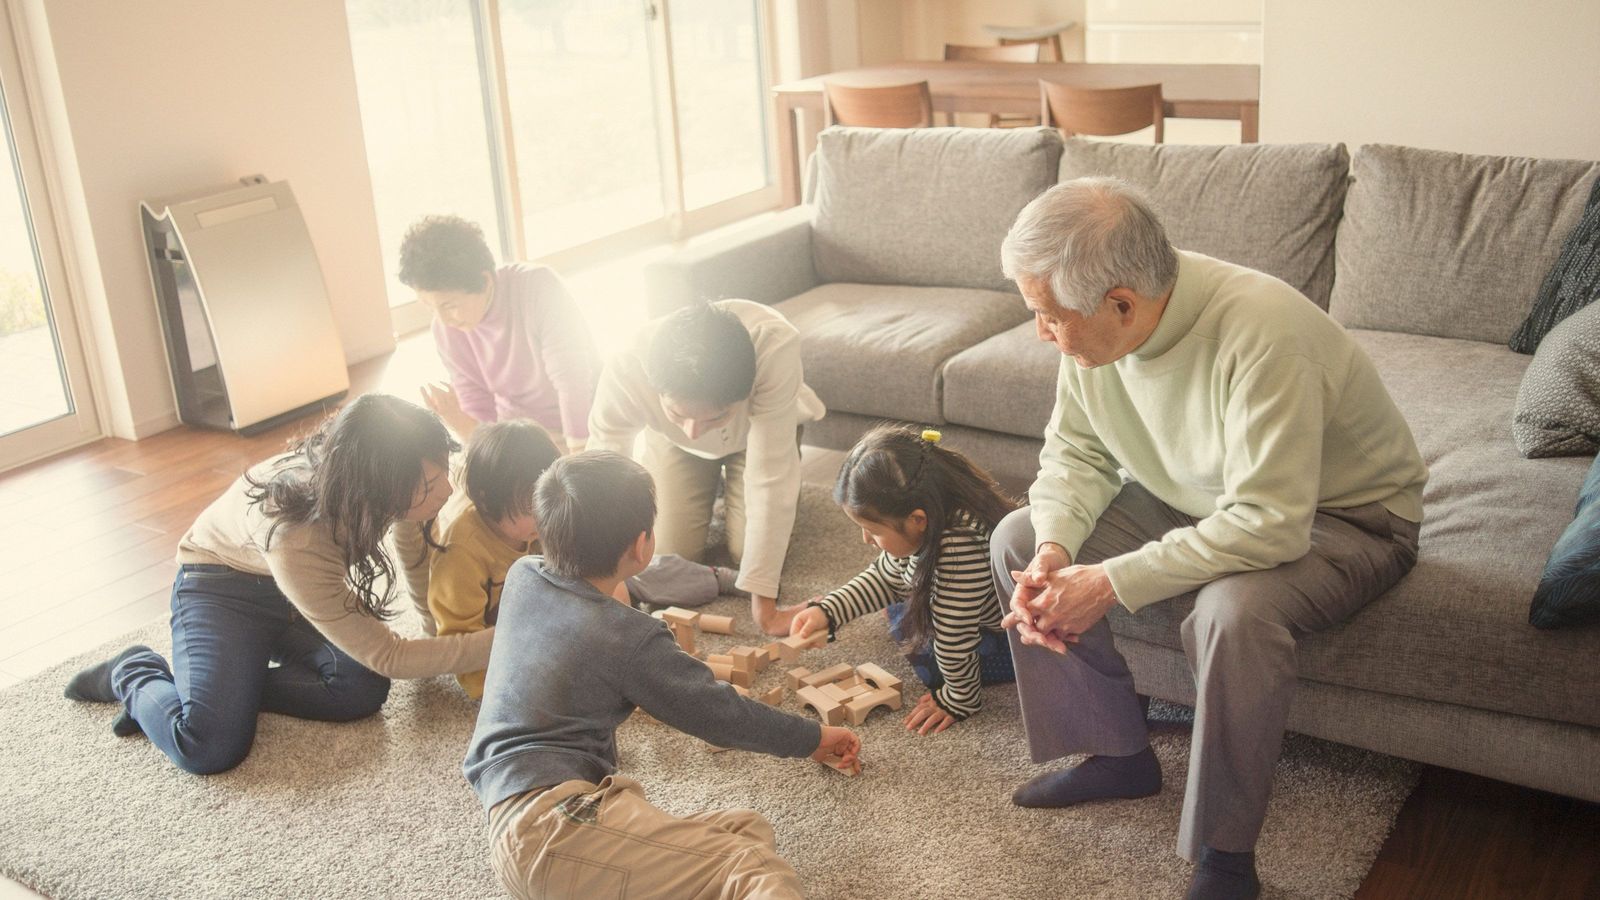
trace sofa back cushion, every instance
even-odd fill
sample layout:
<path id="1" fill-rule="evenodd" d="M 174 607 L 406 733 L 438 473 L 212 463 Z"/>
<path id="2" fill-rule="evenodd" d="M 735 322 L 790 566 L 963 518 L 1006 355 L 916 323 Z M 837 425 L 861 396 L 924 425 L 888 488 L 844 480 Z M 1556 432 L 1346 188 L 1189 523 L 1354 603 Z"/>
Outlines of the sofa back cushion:
<path id="1" fill-rule="evenodd" d="M 808 193 L 815 208 L 812 252 L 820 281 L 959 287 L 1015 292 L 1000 270 L 1000 244 L 1022 207 L 1055 183 L 1062 142 L 1056 130 L 1043 128 L 991 129 L 942 128 L 916 129 L 830 128 L 819 135 Z"/>
<path id="2" fill-rule="evenodd" d="M 1345 326 L 1504 343 L 1528 314 L 1542 281 L 1560 253 L 1562 243 L 1579 218 L 1600 162 L 1467 155 L 1386 145 L 1366 145 L 1355 151 L 1351 168 L 1352 181 L 1336 243 L 1336 273 L 1329 312 Z"/>
<path id="3" fill-rule="evenodd" d="M 1116 175 L 1141 190 L 1156 207 L 1173 245 L 1269 273 L 1297 288 L 1326 310 L 1334 277 L 1334 240 L 1345 196 L 1349 158 L 1342 144 L 1142 145 L 1072 139 L 1065 142 L 1059 180 L 1095 175 Z"/>

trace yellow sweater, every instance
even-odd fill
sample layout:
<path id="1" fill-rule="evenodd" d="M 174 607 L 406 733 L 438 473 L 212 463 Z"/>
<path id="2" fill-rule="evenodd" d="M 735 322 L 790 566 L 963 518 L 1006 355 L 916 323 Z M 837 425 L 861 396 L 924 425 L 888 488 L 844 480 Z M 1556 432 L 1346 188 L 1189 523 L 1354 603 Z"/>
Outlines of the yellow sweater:
<path id="1" fill-rule="evenodd" d="M 1163 502 L 1201 520 L 1134 551 L 1105 561 L 1104 567 L 1120 602 L 1131 610 L 1184 593 L 1229 573 L 1272 568 L 1305 555 L 1316 508 L 1348 508 L 1376 502 L 1407 521 L 1420 522 L 1427 471 L 1406 424 L 1371 361 L 1340 325 L 1287 284 L 1268 275 L 1194 253 L 1180 252 L 1179 278 L 1157 328 L 1141 347 L 1112 364 L 1085 370 L 1063 356 L 1055 410 L 1045 436 L 1040 475 L 1030 490 L 1031 518 L 1039 541 L 1060 543 L 1074 558 L 1121 487 L 1120 467 Z"/>
<path id="2" fill-rule="evenodd" d="M 440 519 L 439 542 L 445 550 L 432 553 L 429 576 L 428 603 L 440 636 L 480 632 L 493 625 L 497 616 L 500 594 L 509 568 L 517 559 L 534 551 L 533 544 L 512 546 L 494 532 L 469 501 L 459 505 L 457 515 Z M 460 685 L 473 698 L 482 698 L 485 672 L 480 670 L 457 675 Z"/>

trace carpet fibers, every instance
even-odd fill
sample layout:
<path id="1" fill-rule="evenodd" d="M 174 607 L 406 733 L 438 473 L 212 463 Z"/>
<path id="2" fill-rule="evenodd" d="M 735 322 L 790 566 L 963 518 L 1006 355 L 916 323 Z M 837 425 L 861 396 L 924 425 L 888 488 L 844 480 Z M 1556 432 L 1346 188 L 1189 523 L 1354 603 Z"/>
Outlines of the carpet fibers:
<path id="1" fill-rule="evenodd" d="M 477 710 L 449 678 L 397 683 L 381 716 L 338 726 L 263 714 L 252 756 L 232 772 L 204 778 L 182 774 L 141 737 L 118 739 L 110 732 L 113 706 L 70 703 L 59 695 L 66 678 L 100 652 L 63 665 L 0 693 L 0 781 L 6 797 L 0 819 L 0 872 L 52 897 L 202 897 L 427 898 L 496 896 L 500 892 L 486 861 L 482 815 L 458 768 Z M 1174 852 L 1189 745 L 1186 708 L 1156 704 L 1153 741 L 1167 784 L 1157 797 L 1057 811 L 1020 810 L 1008 802 L 1014 786 L 1043 769 L 1029 763 L 1013 687 L 985 688 L 983 713 L 933 738 L 905 732 L 898 713 L 877 712 L 863 727 L 865 772 L 852 780 L 812 763 L 739 752 L 712 754 L 697 740 L 637 716 L 619 732 L 622 772 L 641 780 L 654 803 L 678 815 L 712 807 L 750 807 L 765 813 L 777 831 L 780 852 L 798 869 L 809 895 L 817 898 L 1054 897 L 1137 898 L 1181 896 L 1190 869 Z M 1417 777 L 1410 763 L 1307 738 L 1288 737 L 1259 853 L 1266 897 L 1349 897 L 1358 887 Z M 806 488 L 785 575 L 786 603 L 835 587 L 871 558 L 857 532 L 819 489 Z M 802 663 L 813 669 L 839 662 L 878 662 L 907 681 L 907 707 L 922 691 L 886 634 L 880 616 L 844 628 L 837 643 L 807 654 Z M 715 609 L 740 616 L 740 636 L 700 638 L 713 652 L 738 643 L 757 643 L 742 602 L 722 600 Z M 164 623 L 153 623 L 104 651 L 140 640 L 164 650 L 170 644 Z M 759 675 L 757 690 L 782 682 L 781 666 Z M 792 693 L 783 708 L 799 711 Z"/>

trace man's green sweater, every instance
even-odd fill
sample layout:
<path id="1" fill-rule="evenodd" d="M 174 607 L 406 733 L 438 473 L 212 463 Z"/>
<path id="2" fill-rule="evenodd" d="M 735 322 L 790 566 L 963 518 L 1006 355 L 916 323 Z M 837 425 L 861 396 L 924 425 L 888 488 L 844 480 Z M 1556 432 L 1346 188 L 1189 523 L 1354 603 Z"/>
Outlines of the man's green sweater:
<path id="1" fill-rule="evenodd" d="M 1120 489 L 1119 466 L 1163 502 L 1201 521 L 1103 563 L 1119 601 L 1131 610 L 1196 589 L 1226 574 L 1274 567 L 1302 557 L 1308 550 L 1316 508 L 1349 508 L 1377 502 L 1407 521 L 1420 522 L 1426 470 L 1407 424 L 1385 389 L 1371 360 L 1336 322 L 1292 287 L 1269 275 L 1194 253 L 1180 252 L 1178 279 L 1155 331 L 1134 352 L 1109 365 L 1085 369 L 1063 355 L 1054 412 L 1045 436 L 1040 473 L 1030 492 L 1037 541 L 1060 543 L 1074 558 Z"/>

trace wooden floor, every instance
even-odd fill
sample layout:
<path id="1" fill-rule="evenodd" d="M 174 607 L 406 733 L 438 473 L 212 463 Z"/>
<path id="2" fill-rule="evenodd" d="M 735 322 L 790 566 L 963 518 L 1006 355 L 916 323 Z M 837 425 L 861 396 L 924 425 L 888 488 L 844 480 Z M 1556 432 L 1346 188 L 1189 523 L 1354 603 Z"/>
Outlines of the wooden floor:
<path id="1" fill-rule="evenodd" d="M 136 443 L 109 439 L 0 476 L 0 666 L 0 689 L 155 619 L 167 609 L 176 541 L 194 518 L 245 466 L 278 450 L 313 423 L 304 420 L 251 438 L 180 428 Z M 1404 808 L 1358 898 L 1600 898 L 1600 806 L 1431 767 Z M 440 375 L 426 337 L 405 341 L 395 354 L 352 370 L 353 391 L 381 390 L 415 398 L 417 385 Z M 812 480 L 828 481 L 838 459 L 808 450 L 807 473 Z M 0 879 L 0 899 L 32 893 Z"/>

